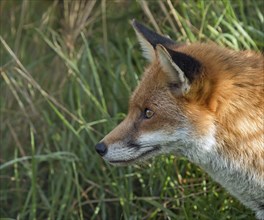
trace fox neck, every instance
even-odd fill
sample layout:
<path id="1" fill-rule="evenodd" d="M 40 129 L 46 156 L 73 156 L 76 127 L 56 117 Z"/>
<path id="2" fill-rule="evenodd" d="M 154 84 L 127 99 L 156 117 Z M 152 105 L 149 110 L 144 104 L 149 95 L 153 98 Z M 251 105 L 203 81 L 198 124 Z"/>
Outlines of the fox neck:
<path id="1" fill-rule="evenodd" d="M 212 127 L 210 132 L 207 133 L 207 135 L 200 138 L 195 138 L 187 137 L 183 138 L 187 141 L 179 141 L 179 147 L 176 147 L 174 153 L 185 157 L 192 162 L 206 170 L 210 174 L 214 176 L 221 173 L 228 172 L 229 174 L 233 172 L 237 173 L 238 171 L 241 175 L 245 175 L 249 177 L 254 179 L 255 177 L 247 175 L 251 174 L 258 173 L 262 179 L 258 180 L 264 186 L 264 164 L 262 159 L 261 161 L 261 156 L 263 159 L 263 154 L 251 152 L 249 147 L 243 146 L 245 145 L 254 147 L 254 141 L 246 143 L 241 143 L 232 141 L 227 135 L 223 135 L 223 132 L 216 132 L 216 127 Z M 244 152 L 249 157 L 243 157 L 243 155 L 238 155 L 241 154 L 240 150 Z M 238 150 L 234 153 L 234 149 L 232 153 L 228 151 L 235 148 Z M 255 157 L 257 160 L 255 163 L 251 164 Z M 227 138 L 221 138 L 218 136 L 224 136 Z M 260 161 L 259 164 L 257 162 Z M 252 166 L 255 165 L 256 167 Z"/>
<path id="2" fill-rule="evenodd" d="M 200 166 L 205 167 L 209 167 L 212 162 L 217 154 L 217 145 L 215 137 L 215 127 L 212 127 L 210 132 L 205 136 L 201 138 L 197 138 L 187 137 L 184 139 L 188 141 L 180 141 L 179 145 L 183 145 L 182 146 L 176 149 L 175 152 L 178 155 L 184 156 L 185 157 L 194 163 Z"/>
<path id="3" fill-rule="evenodd" d="M 263 164 L 258 164 L 259 170 L 255 169 L 250 163 L 249 161 L 254 161 L 254 158 L 244 158 L 240 156 L 234 157 L 225 153 L 224 149 L 236 146 L 237 150 L 241 148 L 240 144 L 232 142 L 229 138 L 225 139 L 218 138 L 218 134 L 212 131 L 211 133 L 212 134 L 195 141 L 191 140 L 186 143 L 184 147 L 180 147 L 175 153 L 184 156 L 188 159 L 202 168 L 216 181 L 229 190 L 231 194 L 239 199 L 245 205 L 258 212 L 259 207 L 264 207 L 264 173 L 262 168 L 264 164 L 259 155 L 255 155 L 256 160 Z M 256 198 L 256 202 L 252 200 L 252 194 Z M 251 152 L 246 152 L 248 156 Z M 252 145 L 252 143 L 247 143 L 248 145 Z M 260 212 L 262 218 L 263 212 Z"/>

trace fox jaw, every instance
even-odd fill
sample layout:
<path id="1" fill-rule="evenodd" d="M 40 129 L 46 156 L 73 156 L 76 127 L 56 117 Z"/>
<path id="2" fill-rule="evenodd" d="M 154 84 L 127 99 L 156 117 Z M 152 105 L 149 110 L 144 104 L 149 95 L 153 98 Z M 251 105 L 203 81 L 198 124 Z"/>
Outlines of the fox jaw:
<path id="1" fill-rule="evenodd" d="M 140 162 L 161 154 L 172 154 L 185 156 L 191 161 L 200 166 L 214 179 L 222 185 L 245 205 L 255 211 L 257 219 L 264 219 L 264 124 L 263 120 L 264 98 L 264 59 L 262 55 L 249 51 L 236 52 L 210 44 L 203 44 L 179 45 L 170 39 L 154 32 L 134 20 L 132 23 L 142 48 L 143 54 L 150 63 L 143 74 L 143 78 L 130 99 L 128 116 L 96 146 L 96 150 L 104 160 L 114 165 L 126 165 Z"/>

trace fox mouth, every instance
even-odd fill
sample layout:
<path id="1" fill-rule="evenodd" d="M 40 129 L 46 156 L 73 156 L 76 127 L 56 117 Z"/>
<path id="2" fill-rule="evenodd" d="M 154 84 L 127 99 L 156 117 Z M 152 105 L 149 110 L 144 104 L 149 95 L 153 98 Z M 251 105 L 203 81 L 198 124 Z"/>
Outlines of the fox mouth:
<path id="1" fill-rule="evenodd" d="M 131 164 L 135 162 L 137 162 L 143 159 L 147 159 L 151 158 L 149 157 L 152 153 L 157 152 L 161 149 L 161 146 L 159 145 L 153 145 L 151 149 L 144 152 L 138 156 L 133 158 L 120 160 L 112 160 L 108 161 L 109 163 L 118 165 L 118 164 L 122 165 L 122 164 L 126 165 L 124 164 Z"/>

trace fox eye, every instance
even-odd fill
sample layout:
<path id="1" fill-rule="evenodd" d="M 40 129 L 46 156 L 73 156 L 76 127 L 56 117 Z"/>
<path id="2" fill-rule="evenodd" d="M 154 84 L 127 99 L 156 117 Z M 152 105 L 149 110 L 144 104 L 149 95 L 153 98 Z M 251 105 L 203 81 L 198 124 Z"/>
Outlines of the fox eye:
<path id="1" fill-rule="evenodd" d="M 144 112 L 144 116 L 146 119 L 150 119 L 154 114 L 155 113 L 151 110 L 147 108 L 146 108 Z"/>

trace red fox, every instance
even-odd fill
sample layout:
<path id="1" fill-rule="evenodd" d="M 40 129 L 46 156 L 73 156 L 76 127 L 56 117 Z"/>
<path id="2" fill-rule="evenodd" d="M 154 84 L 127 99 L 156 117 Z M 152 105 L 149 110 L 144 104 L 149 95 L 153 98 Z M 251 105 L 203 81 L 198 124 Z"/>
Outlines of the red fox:
<path id="1" fill-rule="evenodd" d="M 264 59 L 263 55 L 250 51 L 243 51 L 239 52 L 223 48 L 213 44 L 206 44 L 196 43 L 188 45 L 178 44 L 169 38 L 158 34 L 133 19 L 132 23 L 144 53 L 150 64 L 146 69 L 140 83 L 133 93 L 129 103 L 129 111 L 126 118 L 96 146 L 96 150 L 108 163 L 116 165 L 128 165 L 148 159 L 161 154 L 172 154 L 184 156 L 205 170 L 212 178 L 223 186 L 246 206 L 250 208 L 255 212 L 258 219 L 264 219 Z"/>

